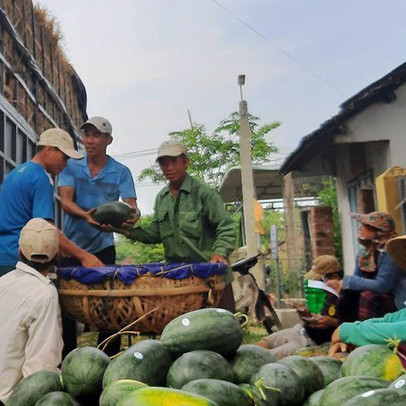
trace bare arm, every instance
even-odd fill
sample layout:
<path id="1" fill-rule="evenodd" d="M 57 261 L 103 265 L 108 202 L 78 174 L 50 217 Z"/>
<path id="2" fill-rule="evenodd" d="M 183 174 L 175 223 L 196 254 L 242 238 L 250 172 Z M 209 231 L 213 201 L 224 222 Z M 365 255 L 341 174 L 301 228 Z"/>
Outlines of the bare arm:
<path id="1" fill-rule="evenodd" d="M 74 195 L 75 189 L 70 186 L 60 186 L 59 189 L 62 207 L 65 212 L 74 217 L 80 218 L 84 220 L 91 225 L 97 227 L 102 226 L 98 222 L 93 219 L 92 214 L 95 209 L 94 208 L 88 211 L 81 209 L 74 201 Z"/>
<path id="2" fill-rule="evenodd" d="M 84 267 L 101 267 L 105 265 L 96 257 L 92 254 L 87 252 L 79 247 L 71 241 L 64 236 L 62 232 L 58 229 L 59 245 L 59 249 L 61 253 L 66 255 L 75 257 L 79 259 L 81 263 Z"/>

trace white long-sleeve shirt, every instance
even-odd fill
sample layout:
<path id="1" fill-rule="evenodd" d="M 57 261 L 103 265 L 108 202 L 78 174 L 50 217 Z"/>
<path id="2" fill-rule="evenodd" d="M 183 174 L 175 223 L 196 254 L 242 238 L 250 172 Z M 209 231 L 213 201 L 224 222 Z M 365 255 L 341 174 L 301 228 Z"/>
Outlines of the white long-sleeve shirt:
<path id="1" fill-rule="evenodd" d="M 18 262 L 14 271 L 0 277 L 0 401 L 5 402 L 11 393 L 12 389 L 22 378 L 42 369 L 58 371 L 57 367 L 61 362 L 61 353 L 63 345 L 60 310 L 57 291 L 55 287 L 50 280 L 34 269 L 22 262 Z"/>

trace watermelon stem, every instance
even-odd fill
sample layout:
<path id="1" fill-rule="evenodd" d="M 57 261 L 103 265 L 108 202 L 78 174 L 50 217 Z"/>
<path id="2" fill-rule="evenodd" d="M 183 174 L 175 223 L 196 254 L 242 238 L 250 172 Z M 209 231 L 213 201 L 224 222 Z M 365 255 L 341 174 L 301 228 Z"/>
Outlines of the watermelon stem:
<path id="1" fill-rule="evenodd" d="M 384 340 L 388 342 L 387 347 L 392 350 L 394 354 L 398 354 L 398 348 L 400 344 L 401 340 L 396 337 L 396 334 L 393 338 L 389 338 Z"/>
<path id="2" fill-rule="evenodd" d="M 246 327 L 249 321 L 249 319 L 248 315 L 241 312 L 238 312 L 234 313 L 234 315 L 238 320 L 242 328 Z M 241 323 L 240 319 L 244 320 Z"/>

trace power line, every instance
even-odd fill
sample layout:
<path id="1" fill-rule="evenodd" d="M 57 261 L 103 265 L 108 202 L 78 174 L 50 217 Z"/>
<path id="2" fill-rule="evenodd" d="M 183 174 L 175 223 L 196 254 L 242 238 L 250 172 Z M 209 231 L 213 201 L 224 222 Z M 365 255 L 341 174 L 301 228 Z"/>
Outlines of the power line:
<path id="1" fill-rule="evenodd" d="M 124 160 L 136 158 L 153 155 L 156 154 L 157 149 L 155 148 L 151 148 L 153 149 L 148 149 L 144 150 L 136 151 L 129 152 L 112 155 L 112 157 L 118 160 Z"/>
<path id="2" fill-rule="evenodd" d="M 249 24 L 243 20 L 216 0 L 210 0 L 242 24 L 251 31 L 281 52 L 283 54 L 292 60 L 302 68 L 317 78 L 325 84 L 330 87 L 337 92 L 345 97 L 349 96 L 343 92 L 339 89 L 330 83 L 315 71 L 302 64 L 299 60 L 279 46 L 274 42 L 268 38 Z"/>

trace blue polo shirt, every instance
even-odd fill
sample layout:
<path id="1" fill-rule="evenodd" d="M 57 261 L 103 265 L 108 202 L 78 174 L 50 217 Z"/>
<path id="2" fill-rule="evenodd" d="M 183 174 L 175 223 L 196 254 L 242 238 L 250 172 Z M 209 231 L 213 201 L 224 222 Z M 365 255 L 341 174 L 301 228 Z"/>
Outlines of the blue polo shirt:
<path id="1" fill-rule="evenodd" d="M 18 243 L 21 230 L 30 219 L 36 217 L 53 220 L 54 218 L 53 203 L 53 192 L 54 190 L 52 180 L 40 164 L 29 161 L 17 167 L 7 175 L 1 186 L 0 199 L 0 266 L 14 266 L 18 260 Z"/>
<path id="2" fill-rule="evenodd" d="M 129 169 L 109 156 L 108 162 L 98 175 L 92 178 L 87 162 L 87 157 L 80 160 L 69 159 L 66 168 L 59 174 L 58 187 L 65 186 L 69 186 L 75 188 L 74 198 L 74 202 L 85 211 L 95 208 L 101 204 L 121 199 L 132 198 L 136 198 L 135 188 L 132 176 Z M 114 245 L 113 233 L 104 232 L 88 224 L 85 220 L 71 216 L 65 212 L 64 229 L 64 233 L 66 237 L 88 252 L 95 253 L 108 247 Z"/>

